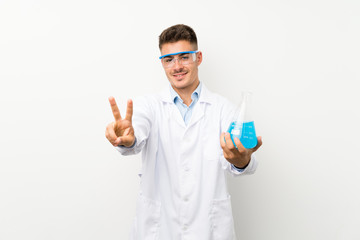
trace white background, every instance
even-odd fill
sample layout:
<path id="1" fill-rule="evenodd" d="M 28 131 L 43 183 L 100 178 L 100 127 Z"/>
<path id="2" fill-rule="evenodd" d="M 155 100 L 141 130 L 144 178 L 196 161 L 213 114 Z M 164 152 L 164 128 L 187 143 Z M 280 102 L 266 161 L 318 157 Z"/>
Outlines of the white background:
<path id="1" fill-rule="evenodd" d="M 360 2 L 356 0 L 248 1 L 124 1 L 96 0 L 31 1 L 0 0 L 0 240 L 97 239 L 127 239 L 134 212 L 139 179 L 140 156 L 123 157 L 104 139 L 105 126 L 113 120 L 107 97 L 113 95 L 120 104 L 133 97 L 158 91 L 168 84 L 159 61 L 158 37 L 162 30 L 177 23 L 189 24 L 196 31 L 204 59 L 200 69 L 200 79 L 211 90 L 221 94 L 236 102 L 238 90 L 246 89 L 254 92 L 253 106 L 257 133 L 263 137 L 264 144 L 257 154 L 260 164 L 255 175 L 229 180 L 238 239 L 255 240 L 360 239 L 360 195 L 359 130 Z"/>

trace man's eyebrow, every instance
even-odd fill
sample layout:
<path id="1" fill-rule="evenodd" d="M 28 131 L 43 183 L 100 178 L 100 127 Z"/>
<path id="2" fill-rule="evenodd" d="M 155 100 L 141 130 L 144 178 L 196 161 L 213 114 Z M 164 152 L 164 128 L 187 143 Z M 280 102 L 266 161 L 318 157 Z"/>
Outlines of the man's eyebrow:
<path id="1" fill-rule="evenodd" d="M 182 54 L 171 55 L 163 57 L 166 58 L 172 58 L 177 55 L 181 56 L 189 54 L 190 53 L 180 53 Z"/>

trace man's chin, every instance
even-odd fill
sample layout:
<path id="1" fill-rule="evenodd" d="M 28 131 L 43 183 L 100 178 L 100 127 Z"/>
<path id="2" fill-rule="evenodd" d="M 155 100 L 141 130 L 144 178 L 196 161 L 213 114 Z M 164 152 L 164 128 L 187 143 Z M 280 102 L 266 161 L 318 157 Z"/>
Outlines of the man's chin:
<path id="1" fill-rule="evenodd" d="M 185 84 L 185 79 L 171 79 L 171 81 L 172 85 L 179 86 L 179 87 Z"/>
<path id="2" fill-rule="evenodd" d="M 171 85 L 174 87 L 172 88 L 181 89 L 185 89 L 187 86 L 184 84 L 180 82 L 179 84 L 179 82 L 175 82 L 175 84 L 173 81 Z"/>

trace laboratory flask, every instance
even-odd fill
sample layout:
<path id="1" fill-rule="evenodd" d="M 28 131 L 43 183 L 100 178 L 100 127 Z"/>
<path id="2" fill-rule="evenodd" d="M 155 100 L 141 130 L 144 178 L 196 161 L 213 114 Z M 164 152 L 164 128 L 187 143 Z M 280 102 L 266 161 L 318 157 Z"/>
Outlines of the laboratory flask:
<path id="1" fill-rule="evenodd" d="M 254 120 L 252 114 L 252 109 L 251 105 L 252 97 L 252 92 L 247 91 L 240 92 L 241 100 L 234 112 L 228 131 L 235 146 L 234 137 L 238 137 L 244 147 L 248 149 L 253 148 L 257 145 L 257 138 L 255 130 Z"/>

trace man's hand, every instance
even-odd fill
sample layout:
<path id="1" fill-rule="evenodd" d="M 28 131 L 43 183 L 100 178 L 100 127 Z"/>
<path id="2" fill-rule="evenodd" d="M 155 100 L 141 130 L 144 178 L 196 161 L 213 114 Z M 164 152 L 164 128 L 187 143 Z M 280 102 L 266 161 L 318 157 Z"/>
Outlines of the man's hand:
<path id="1" fill-rule="evenodd" d="M 132 124 L 133 104 L 132 100 L 128 100 L 127 104 L 126 117 L 122 119 L 117 105 L 114 97 L 109 97 L 109 100 L 115 121 L 109 124 L 106 128 L 106 134 L 105 132 L 106 137 L 113 146 L 117 146 L 120 145 L 124 146 L 129 147 L 133 145 L 135 141 L 134 130 Z"/>
<path id="2" fill-rule="evenodd" d="M 220 141 L 224 156 L 228 161 L 234 165 L 239 168 L 243 168 L 247 166 L 251 158 L 251 154 L 257 150 L 262 144 L 262 140 L 260 136 L 257 138 L 258 142 L 257 146 L 251 149 L 248 149 L 244 148 L 239 139 L 239 138 L 235 137 L 234 140 L 236 147 L 234 145 L 232 140 L 231 139 L 230 133 L 226 132 L 228 133 L 222 133 L 220 137 Z"/>

